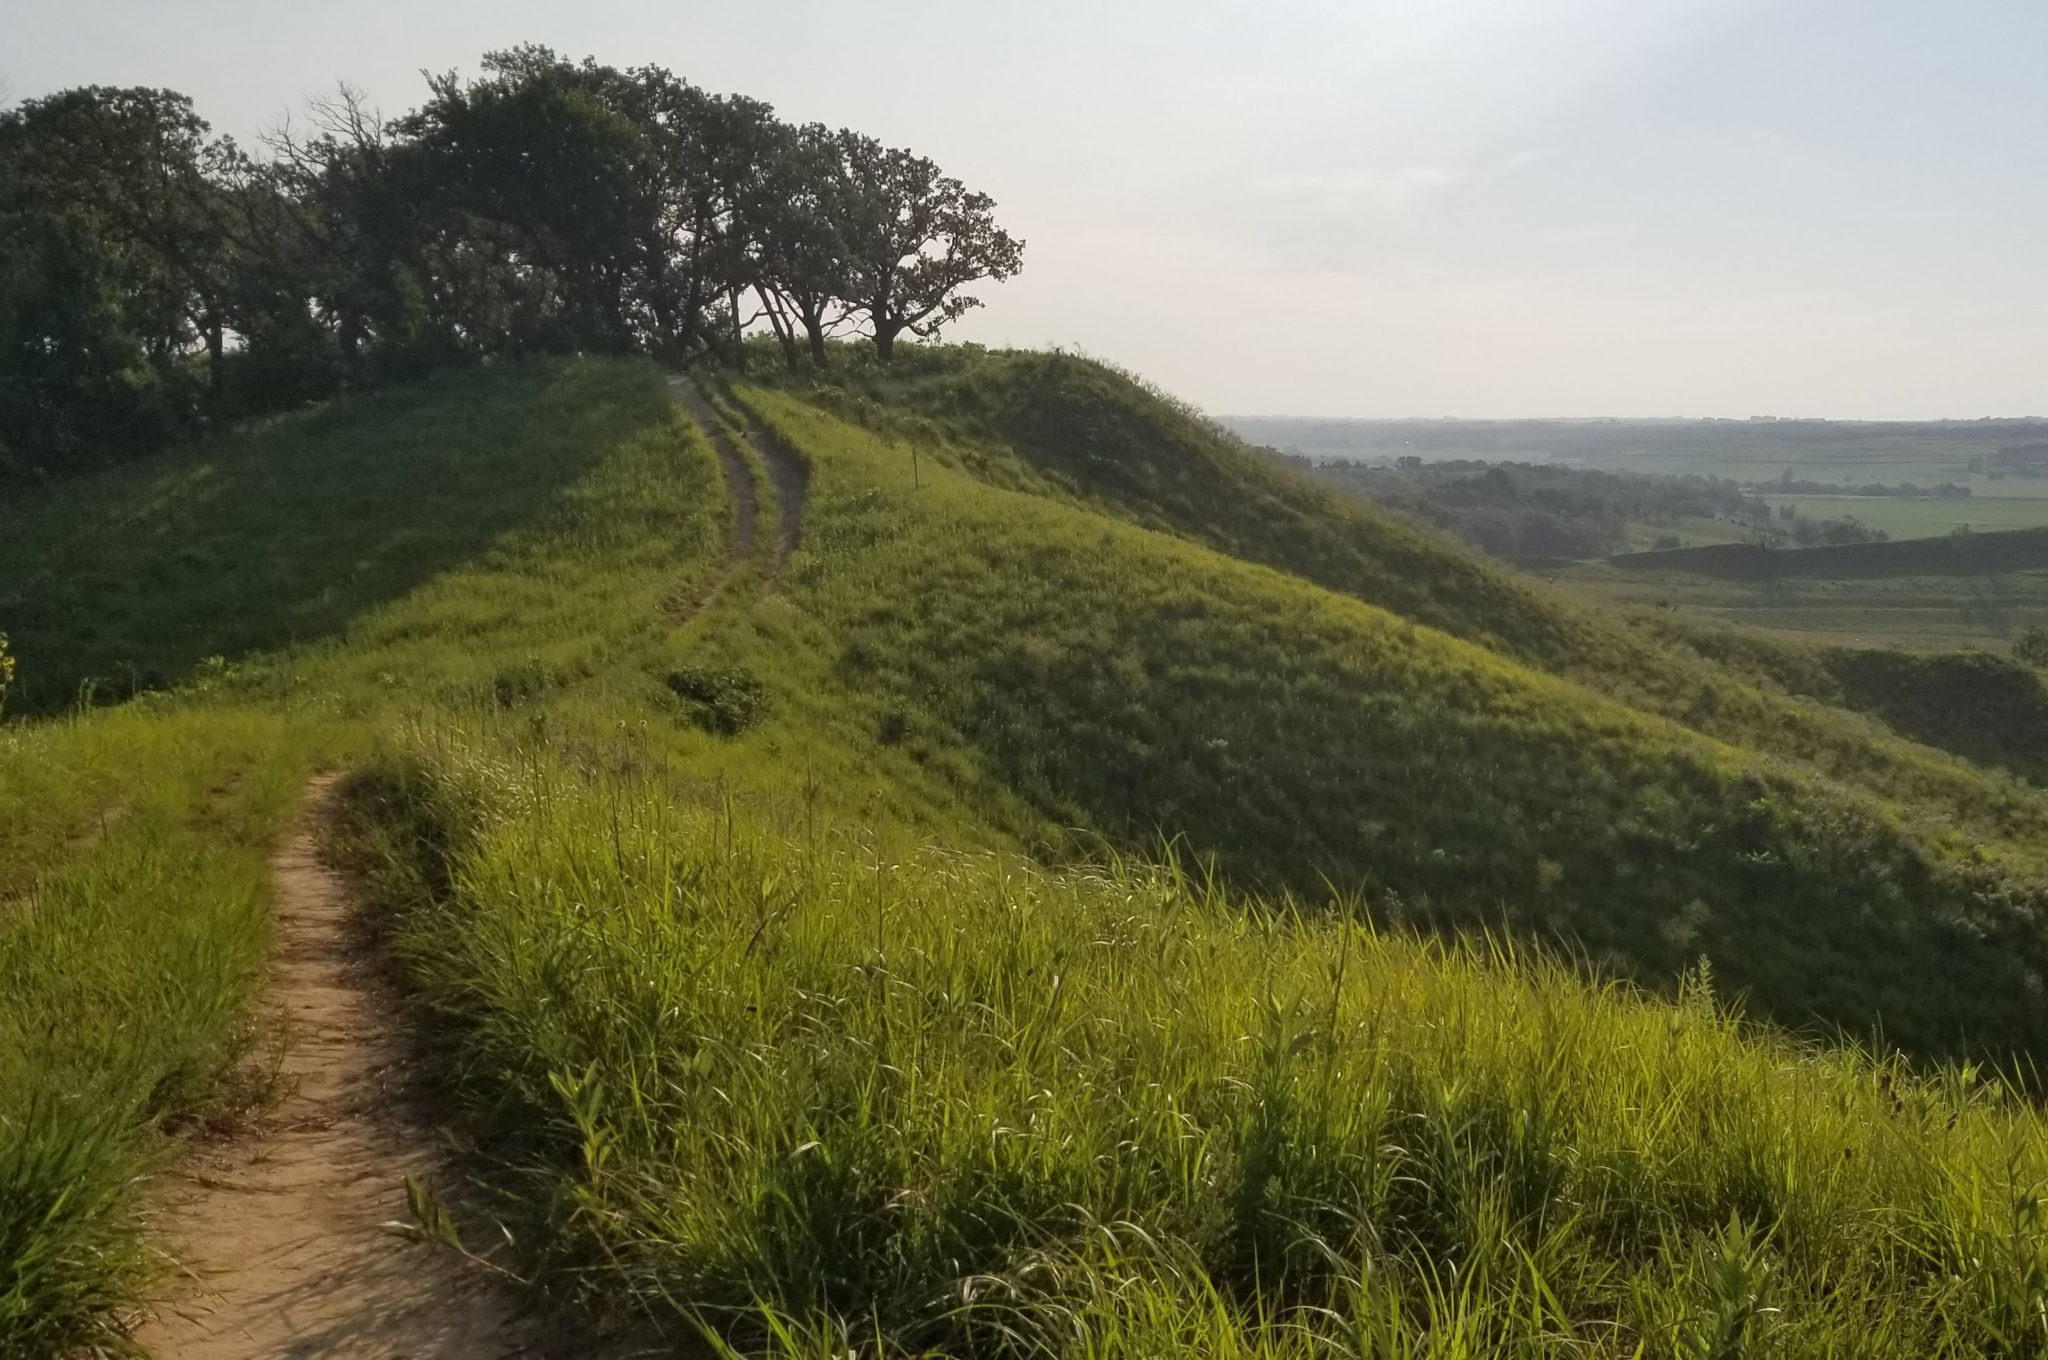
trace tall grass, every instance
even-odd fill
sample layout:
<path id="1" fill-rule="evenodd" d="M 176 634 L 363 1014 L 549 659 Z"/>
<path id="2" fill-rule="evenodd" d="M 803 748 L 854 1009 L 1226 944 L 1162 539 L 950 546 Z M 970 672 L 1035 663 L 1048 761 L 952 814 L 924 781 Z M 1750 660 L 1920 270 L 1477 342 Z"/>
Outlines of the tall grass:
<path id="1" fill-rule="evenodd" d="M 758 560 L 695 614 L 726 565 L 718 467 L 648 366 L 561 362 L 347 404 L 0 510 L 0 612 L 45 713 L 105 676 L 178 684 L 176 695 L 0 731 L 0 1353 L 119 1341 L 109 1319 L 146 1273 L 136 1194 L 164 1132 L 198 1116 L 237 1046 L 261 934 L 262 865 L 307 768 L 383 749 L 357 793 L 357 833 L 400 954 L 440 1034 L 523 1266 L 599 1314 L 764 1355 L 936 1349 L 1083 1355 L 2025 1353 L 2044 1314 L 2038 1120 L 2006 1090 L 1966 1067 L 1915 1079 L 1852 1048 L 1811 1048 L 1745 1028 L 1721 998 L 1746 988 L 1779 1014 L 1884 1022 L 1928 1049 L 2026 1046 L 2040 1033 L 2041 798 L 1786 692 L 1785 659 L 1593 626 L 1416 534 L 1391 537 L 1242 470 L 1197 422 L 1076 367 L 1034 373 L 1032 429 L 929 419 L 915 476 L 892 411 L 862 432 L 794 393 L 736 393 L 812 460 L 804 543 L 769 593 Z M 1577 938 L 1609 963 L 1688 983 L 1665 1004 L 1504 945 L 1433 943 L 1365 928 L 1376 917 Z M 1184 836 L 1189 860 L 1117 859 L 1100 839 L 1149 854 L 1161 828 Z M 1322 874 L 1374 891 L 1332 903 Z"/>
<path id="2" fill-rule="evenodd" d="M 894 445 L 912 444 L 994 486 L 1022 490 L 1175 535 L 1362 600 L 1733 745 L 1768 750 L 1895 803 L 1935 805 L 1943 821 L 2000 836 L 2039 812 L 2037 804 L 1958 762 L 1934 758 L 1840 708 L 1844 696 L 1814 656 L 1795 644 L 1740 638 L 1725 629 L 1683 629 L 1650 610 L 1616 611 L 1514 574 L 1467 549 L 1255 453 L 1193 411 L 1109 366 L 1060 352 L 986 351 L 971 347 L 924 347 L 906 362 L 883 367 L 851 354 L 831 381 L 793 389 L 805 402 L 861 424 Z M 1936 742 L 1975 759 L 2005 738 L 1999 723 L 1987 722 L 1970 745 Z M 1898 709 L 1858 703 L 1913 741 L 1931 740 L 1927 725 L 1897 722 Z"/>
<path id="3" fill-rule="evenodd" d="M 115 1309 L 130 1302 L 162 1268 L 141 1237 L 146 1177 L 161 1157 L 161 1131 L 200 1115 L 249 1037 L 247 1006 L 264 957 L 265 860 L 296 799 L 307 750 L 274 720 L 241 712 L 126 713 L 99 720 L 0 733 L 0 823 L 13 832 L 0 849 L 15 871 L 0 899 L 0 1355 L 39 1356 L 120 1344 Z M 16 817 L 29 792 L 93 770 L 97 804 L 85 825 Z"/>
<path id="4" fill-rule="evenodd" d="M 250 1002 L 265 958 L 267 858 L 287 828 L 309 769 L 349 757 L 397 714 L 438 711 L 536 714 L 571 685 L 596 692 L 585 729 L 610 730 L 623 704 L 663 722 L 646 654 L 667 639 L 668 603 L 687 597 L 715 563 L 724 498 L 708 450 L 692 437 L 651 365 L 559 364 L 468 377 L 283 420 L 147 466 L 46 488 L 0 510 L 0 616 L 45 707 L 98 678 L 130 676 L 177 686 L 121 705 L 0 727 L 0 1357 L 121 1349 L 124 1318 L 161 1283 L 167 1259 L 149 1224 L 149 1178 L 186 1130 L 209 1118 L 252 1033 Z"/>
<path id="5" fill-rule="evenodd" d="M 1965 1067 L 1919 1081 L 1853 1048 L 1808 1048 L 1744 1026 L 1697 973 L 1674 1006 L 1500 945 L 1445 946 L 1364 929 L 1355 903 L 1330 912 L 1234 898 L 1172 859 L 1051 873 L 1009 856 L 912 848 L 734 803 L 679 802 L 658 785 L 564 768 L 542 748 L 446 731 L 417 736 L 355 790 L 365 844 L 409 974 L 442 1025 L 528 1263 L 562 1291 L 685 1337 L 700 1323 L 741 1354 L 1349 1355 L 2018 1355 L 2048 1344 L 2048 1232 L 2039 1211 L 2048 1158 L 2035 1110 Z"/>
<path id="6" fill-rule="evenodd" d="M 2036 794 L 1897 741 L 1884 748 L 1885 769 L 1926 772 L 1930 783 L 1840 780 L 1772 744 L 1740 747 L 1336 592 L 1043 496 L 993 488 L 967 468 L 930 465 L 913 481 L 907 449 L 782 393 L 741 389 L 758 414 L 813 461 L 810 525 L 785 589 L 834 665 L 791 659 L 793 648 L 754 646 L 761 669 L 836 691 L 822 727 L 864 718 L 872 747 L 907 753 L 998 822 L 1021 797 L 1039 820 L 1011 820 L 1018 837 L 1067 852 L 1075 826 L 1142 850 L 1161 832 L 1185 837 L 1241 884 L 1314 895 L 1325 880 L 1396 896 L 1411 920 L 1441 929 L 1501 928 L 1577 946 L 1645 981 L 1667 982 L 1702 953 L 1762 1012 L 1796 1025 L 1820 1021 L 1929 1052 L 1995 1055 L 2048 1050 L 2048 1030 L 2029 981 L 2048 970 L 2038 904 L 2048 901 L 2048 804 Z"/>

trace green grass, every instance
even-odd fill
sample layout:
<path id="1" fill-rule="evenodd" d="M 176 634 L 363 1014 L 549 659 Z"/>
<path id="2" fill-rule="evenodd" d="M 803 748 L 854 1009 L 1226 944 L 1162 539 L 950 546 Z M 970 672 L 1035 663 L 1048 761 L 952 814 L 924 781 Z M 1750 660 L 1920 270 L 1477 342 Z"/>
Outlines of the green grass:
<path id="1" fill-rule="evenodd" d="M 113 1311 L 151 1283 L 161 1267 L 140 1239 L 143 1178 L 160 1158 L 162 1132 L 203 1116 L 249 1037 L 247 1006 L 265 954 L 265 861 L 297 800 L 308 748 L 273 717 L 195 707 L 173 713 L 135 707 L 96 721 L 0 731 L 0 862 L 7 872 L 0 893 L 0 1353 L 49 1356 L 117 1340 Z"/>
<path id="2" fill-rule="evenodd" d="M 2039 1122 L 2011 1088 L 1935 1054 L 2041 1054 L 2048 803 L 1984 735 L 2038 706 L 2014 677 L 1819 653 L 1658 615 L 1596 610 L 1293 477 L 1126 377 L 1067 357 L 912 351 L 893 373 L 851 370 L 830 386 L 738 384 L 725 413 L 768 423 L 810 463 L 805 537 L 773 593 L 761 589 L 773 517 L 763 498 L 755 559 L 726 574 L 731 518 L 717 463 L 649 366 L 588 361 L 505 367 L 346 402 L 0 508 L 0 611 L 40 716 L 0 731 L 0 1352 L 117 1342 L 119 1308 L 149 1286 L 138 1177 L 211 1108 L 249 1035 L 246 1002 L 262 944 L 263 865 L 311 768 L 356 767 L 351 838 L 461 1110 L 487 1206 L 514 1234 L 505 1259 L 596 1319 L 694 1346 L 699 1321 L 742 1354 L 1483 1355 L 2024 1354 L 2048 1300 Z M 1735 1014 L 1825 1021 L 1912 1044 L 1924 1070 L 1751 1027 Z M 85 684 L 103 698 L 155 681 L 172 690 L 59 718 Z"/>
<path id="3" fill-rule="evenodd" d="M 505 615 L 528 608 L 553 589 L 546 576 L 523 583 L 524 599 L 504 592 L 521 564 L 507 559 L 509 542 L 531 543 L 535 521 L 579 515 L 592 524 L 616 511 L 620 520 L 604 529 L 647 553 L 662 545 L 661 503 L 635 485 L 607 483 L 608 506 L 576 506 L 600 456 L 667 402 L 659 385 L 637 369 L 572 363 L 511 367 L 335 403 L 308 414 L 271 420 L 199 449 L 59 486 L 0 507 L 0 615 L 22 662 L 13 704 L 43 713 L 71 705 L 83 686 L 112 697 L 186 680 L 210 657 L 290 656 L 340 639 L 375 609 L 432 585 L 433 608 Z M 478 627 L 474 619 L 413 618 L 405 627 L 447 646 Z M 489 579 L 490 602 L 453 601 L 445 578 L 466 571 Z M 676 522 L 670 547 L 685 555 L 699 551 L 705 524 Z M 570 610 L 554 620 L 534 620 L 527 632 L 558 647 Z M 348 644 L 375 649 L 385 638 L 374 635 Z"/>
<path id="4" fill-rule="evenodd" d="M 53 1355 L 78 1347 L 119 1347 L 124 1310 L 157 1286 L 163 1261 L 145 1237 L 148 1172 L 175 1149 L 175 1133 L 205 1119 L 251 1038 L 249 1001 L 265 952 L 266 864 L 315 765 L 351 759 L 391 724 L 432 712 L 520 711 L 559 687 L 615 672 L 670 626 L 723 550 L 724 493 L 708 451 L 686 431 L 652 368 L 566 364 L 487 374 L 349 403 L 107 477 L 48 487 L 0 510 L 0 549 L 41 572 L 12 575 L 4 613 L 32 698 L 73 694 L 81 681 L 113 675 L 180 677 L 180 688 L 116 707 L 0 729 L 0 1355 Z"/>
<path id="5" fill-rule="evenodd" d="M 1588 950 L 1604 964 L 1648 981 L 1671 978 L 1702 953 L 1763 1011 L 1796 1024 L 1813 1018 L 1929 1051 L 1950 1051 L 1970 1033 L 2033 1049 L 2029 977 L 2043 967 L 2028 906 L 2042 894 L 2042 799 L 1789 692 L 1782 682 L 1610 628 L 1486 578 L 1459 600 L 1521 609 L 1523 632 L 1549 618 L 1583 687 L 1345 597 L 1081 510 L 1072 500 L 996 488 L 968 455 L 931 456 L 912 487 L 909 448 L 822 414 L 793 396 L 747 390 L 749 403 L 813 462 L 812 541 L 793 571 L 789 601 L 841 648 L 836 676 L 875 737 L 952 776 L 968 799 L 989 788 L 1026 799 L 1041 825 L 1014 824 L 1019 839 L 1060 847 L 1066 826 L 1139 850 L 1178 835 L 1241 884 L 1316 894 L 1325 881 L 1373 892 L 1382 910 L 1431 927 L 1497 925 Z M 1648 655 L 1697 730 L 1636 712 L 1592 692 L 1605 647 L 1625 666 Z M 2005 984 L 1971 985 L 2009 968 Z"/>
<path id="6" fill-rule="evenodd" d="M 739 1355 L 1315 1355 L 2008 1355 L 2034 1352 L 2048 1295 L 2039 1115 L 1962 1070 L 1919 1082 L 1847 1050 L 1800 1048 L 1732 1020 L 1701 978 L 1675 1006 L 1498 950 L 1442 947 L 1225 895 L 1210 881 L 1128 860 L 1050 874 L 1012 856 L 920 849 L 777 809 L 678 800 L 667 787 L 566 769 L 530 742 L 448 732 L 392 752 L 356 790 L 398 946 L 447 1039 L 527 1267 L 599 1313 L 684 1343 L 703 1325 Z"/>
<path id="7" fill-rule="evenodd" d="M 1618 586 L 1594 593 L 1585 586 L 1607 568 L 1587 567 L 1567 576 L 1568 592 L 1493 565 L 1455 543 L 1330 489 L 1248 449 L 1212 424 L 1126 375 L 1067 355 L 925 349 L 890 369 L 848 362 L 829 384 L 798 385 L 792 394 L 894 443 L 899 467 L 915 449 L 999 489 L 1027 491 L 1199 543 L 1386 609 L 1731 744 L 1765 749 L 1815 764 L 1830 778 L 1873 784 L 1886 796 L 1930 797 L 1916 757 L 1838 715 L 1799 702 L 1811 689 L 1780 684 L 1777 667 L 1804 665 L 1797 648 L 1766 666 L 1724 666 L 1714 647 L 1672 642 L 1652 615 L 1608 608 Z M 1988 541 L 1993 552 L 2032 554 L 2032 545 Z M 1926 548 L 1879 544 L 1892 558 Z M 1626 599 L 1649 606 L 1663 598 L 1653 591 Z"/>
<path id="8" fill-rule="evenodd" d="M 1821 642 L 1924 650 L 1973 647 L 2004 653 L 2012 637 L 2031 625 L 2048 625 L 2048 571 L 2020 570 L 1983 575 L 1905 575 L 1856 579 L 1800 578 L 1745 582 L 1674 572 L 1622 571 L 1599 563 L 1544 571 L 1543 575 L 1592 603 L 1631 610 L 1677 610 L 1706 620 L 1769 631 L 1793 642 Z"/>

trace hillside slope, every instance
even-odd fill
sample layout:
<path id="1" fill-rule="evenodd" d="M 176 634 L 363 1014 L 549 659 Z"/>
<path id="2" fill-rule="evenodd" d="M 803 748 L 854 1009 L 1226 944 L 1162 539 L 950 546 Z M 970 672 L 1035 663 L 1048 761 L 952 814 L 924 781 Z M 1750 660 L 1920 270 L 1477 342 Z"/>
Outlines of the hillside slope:
<path id="1" fill-rule="evenodd" d="M 1137 380 L 1097 363 L 1057 353 L 983 351 L 923 349 L 888 368 L 850 361 L 829 381 L 798 388 L 803 398 L 864 427 L 953 461 L 993 485 L 1036 492 L 1185 538 L 1387 609 L 1724 741 L 1793 758 L 1894 802 L 1939 805 L 1944 820 L 1970 822 L 1970 809 L 2003 798 L 1983 782 L 1910 747 L 1924 732 L 1887 728 L 1873 706 L 1846 707 L 1823 662 L 1805 648 L 1718 629 L 1678 629 L 1650 611 L 1602 608 L 1497 566 L 1466 547 L 1349 497 L 1245 446 L 1232 435 Z"/>
<path id="2" fill-rule="evenodd" d="M 821 630 L 809 646 L 839 649 L 832 673 L 816 678 L 867 711 L 875 742 L 903 746 L 930 763 L 968 762 L 961 786 L 1023 797 L 1046 825 L 1019 834 L 1057 842 L 1057 827 L 1084 828 L 1136 849 L 1178 836 L 1240 883 L 1320 898 L 1326 882 L 1421 923 L 1508 925 L 1581 947 L 1645 980 L 1671 976 L 1700 954 L 1770 1013 L 1796 1023 L 1810 1016 L 1939 1051 L 1997 1031 L 2027 1049 L 2042 1041 L 2028 997 L 2048 960 L 2035 924 L 2048 805 L 2002 781 L 1843 720 L 1893 763 L 1875 781 L 1934 795 L 1924 801 L 1876 794 L 1773 754 L 1726 744 L 1342 594 L 1096 513 L 1073 499 L 993 487 L 984 476 L 929 461 L 913 473 L 910 450 L 786 394 L 742 392 L 758 415 L 813 460 L 810 540 L 795 564 L 789 602 Z"/>
<path id="3" fill-rule="evenodd" d="M 1972 1070 L 1902 1070 L 1741 1026 L 1727 1008 L 1883 1030 L 1923 1053 L 2040 1054 L 2039 796 L 1792 690 L 1811 662 L 1734 637 L 1612 630 L 1422 535 L 1381 545 L 1371 518 L 1328 524 L 1283 481 L 1266 509 L 1203 533 L 1200 509 L 1242 470 L 1229 449 L 1209 449 L 1211 489 L 1174 505 L 1175 443 L 1116 498 L 1066 483 L 995 436 L 837 393 L 736 385 L 719 419 L 770 426 L 808 465 L 798 546 L 778 575 L 769 561 L 773 487 L 744 455 L 722 466 L 651 366 L 589 362 L 511 366 L 334 406 L 0 510 L 5 561 L 73 563 L 0 618 L 55 693 L 127 668 L 174 682 L 133 702 L 0 730 L 0 892 L 51 883 L 50 909 L 1 919 L 0 1182 L 0 1337 L 107 1341 L 145 1276 L 135 1168 L 220 1085 L 260 947 L 261 859 L 308 767 L 353 769 L 350 836 L 484 1180 L 519 1272 L 599 1321 L 707 1322 L 742 1354 L 1399 1354 L 1455 1333 L 1471 1353 L 1577 1353 L 1655 1336 L 1688 1353 L 1746 1338 L 1895 1355 L 1992 1355 L 2038 1297 L 2023 1262 L 2048 1245 L 2013 1197 L 2041 1175 L 2038 1117 Z M 1521 954 L 1443 949 L 1371 922 L 1557 940 L 1674 995 L 1663 1002 Z M 1691 724 L 1626 702 L 1595 664 L 1641 651 L 1721 708 Z M 1581 661 L 1544 668 L 1475 620 L 1497 609 L 1587 643 Z M 1291 522 L 1351 554 L 1353 591 L 1272 564 Z M 733 476 L 756 481 L 755 554 L 734 561 Z M 1373 582 L 1442 620 L 1442 629 L 1362 597 Z M 120 1056 L 140 1013 L 164 1041 Z M 1451 588 L 1401 577 L 1442 558 Z M 213 868 L 165 891 L 175 864 Z"/>

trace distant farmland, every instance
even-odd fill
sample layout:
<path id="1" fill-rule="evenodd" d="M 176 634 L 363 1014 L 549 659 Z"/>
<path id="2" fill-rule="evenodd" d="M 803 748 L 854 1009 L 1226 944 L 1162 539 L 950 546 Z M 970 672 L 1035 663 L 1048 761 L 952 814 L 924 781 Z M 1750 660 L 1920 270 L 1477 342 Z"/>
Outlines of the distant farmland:
<path id="1" fill-rule="evenodd" d="M 2048 469 L 2021 452 L 2048 444 L 2048 421 L 2034 419 L 1903 423 L 1782 420 L 1548 420 L 1506 421 L 1351 420 L 1279 417 L 1225 417 L 1223 423 L 1252 442 L 1319 461 L 1389 462 L 1400 457 L 1553 463 L 1639 473 L 1720 477 L 1752 485 L 1774 508 L 1784 505 L 1817 520 L 1852 516 L 1899 539 L 1944 534 L 1964 525 L 1979 530 L 2048 526 Z M 1842 495 L 1772 495 L 1770 485 L 1790 480 L 1844 486 L 1954 483 L 1970 489 L 1969 498 L 1947 499 Z"/>

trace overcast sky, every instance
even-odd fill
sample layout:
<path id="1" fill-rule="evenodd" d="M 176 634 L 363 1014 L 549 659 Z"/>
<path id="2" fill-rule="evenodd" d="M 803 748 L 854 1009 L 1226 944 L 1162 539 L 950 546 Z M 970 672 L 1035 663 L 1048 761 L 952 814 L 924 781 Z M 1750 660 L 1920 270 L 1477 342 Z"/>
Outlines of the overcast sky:
<path id="1" fill-rule="evenodd" d="M 661 63 L 703 86 L 766 98 L 790 118 L 851 125 L 925 153 L 998 200 L 1003 222 L 1029 241 L 1026 270 L 954 334 L 988 343 L 1063 344 L 1118 361 L 1216 412 L 1351 415 L 1817 415 L 1882 419 L 2048 412 L 2048 0 L 1354 0 L 1350 3 L 1062 0 L 1007 5 L 916 1 L 364 0 L 328 5 L 246 0 L 0 0 L 0 92 L 16 100 L 83 83 L 167 85 L 190 93 L 217 128 L 245 137 L 341 78 L 366 88 L 388 113 L 419 102 L 422 68 L 472 70 L 481 51 L 528 40 L 618 64 Z"/>

